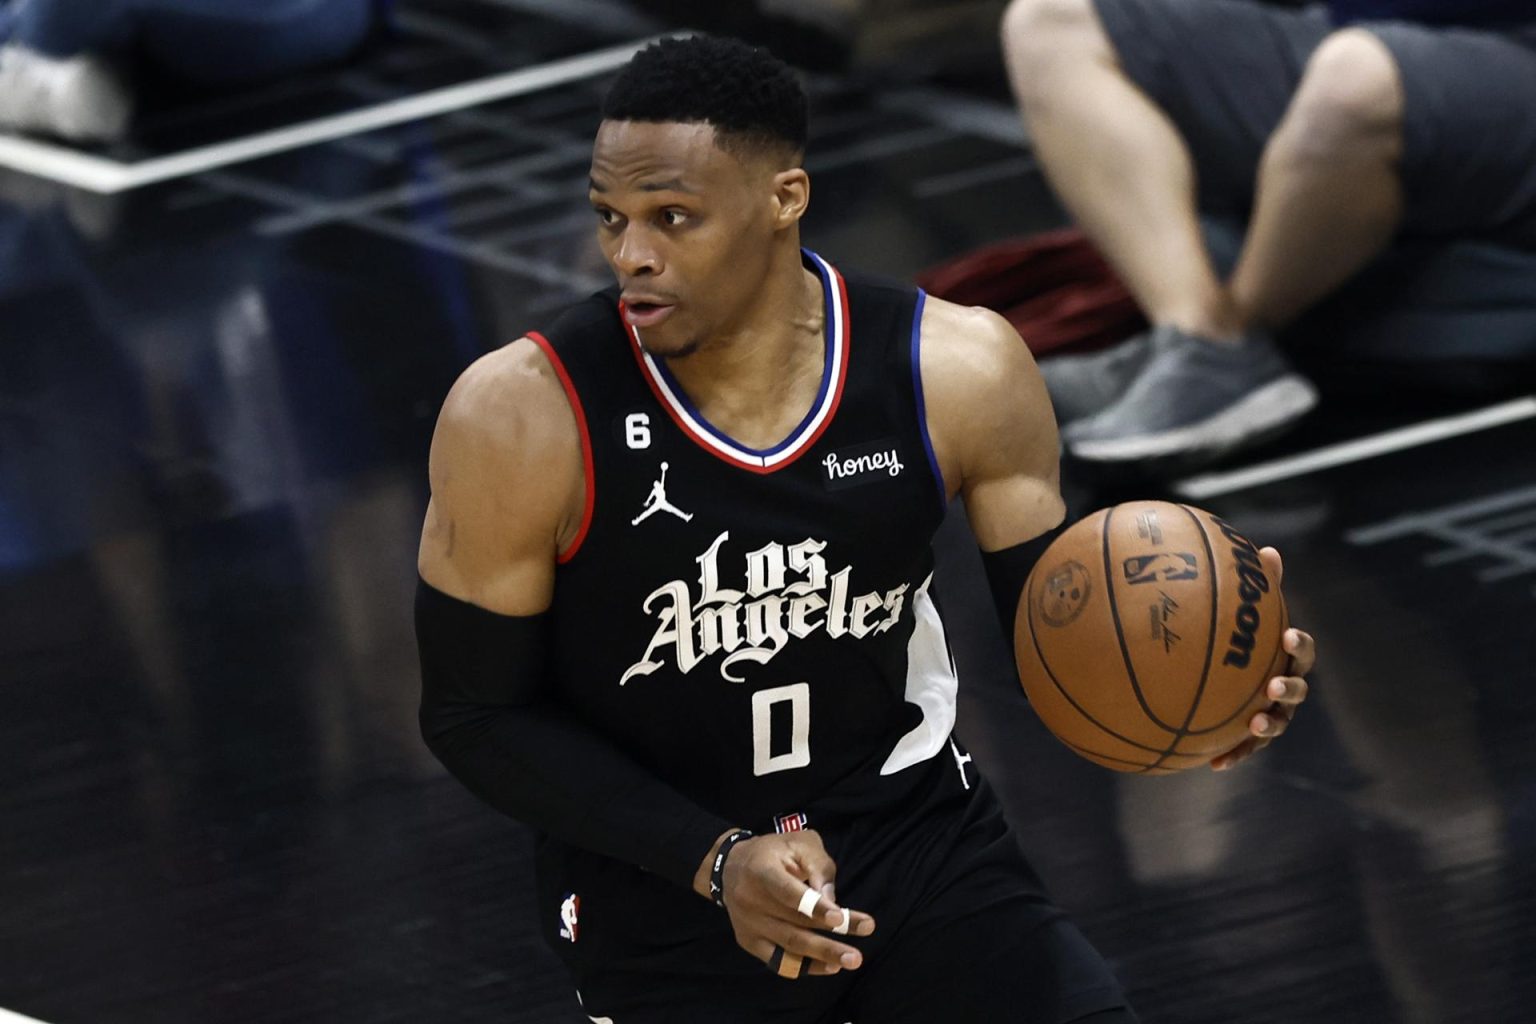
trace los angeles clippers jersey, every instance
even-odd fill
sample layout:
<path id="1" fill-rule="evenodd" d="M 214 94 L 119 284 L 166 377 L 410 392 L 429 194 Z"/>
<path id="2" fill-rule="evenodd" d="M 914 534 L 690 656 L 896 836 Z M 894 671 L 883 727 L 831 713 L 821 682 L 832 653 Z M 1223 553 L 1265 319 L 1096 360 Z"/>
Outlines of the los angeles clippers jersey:
<path id="1" fill-rule="evenodd" d="M 927 434 L 918 358 L 923 294 L 912 287 L 844 274 L 808 251 L 804 263 L 821 278 L 825 301 L 825 353 L 820 390 L 801 424 L 770 450 L 750 450 L 704 420 L 662 361 L 648 355 L 621 316 L 616 291 L 597 294 L 566 312 L 545 332 L 532 335 L 558 371 L 580 425 L 588 485 L 580 534 L 557 566 L 552 612 L 558 692 L 577 715 L 653 773 L 707 810 L 757 831 L 818 826 L 820 817 L 862 815 L 901 801 L 935 756 L 954 774 L 950 745 L 957 681 L 932 587 L 931 540 L 944 512 L 944 490 Z"/>

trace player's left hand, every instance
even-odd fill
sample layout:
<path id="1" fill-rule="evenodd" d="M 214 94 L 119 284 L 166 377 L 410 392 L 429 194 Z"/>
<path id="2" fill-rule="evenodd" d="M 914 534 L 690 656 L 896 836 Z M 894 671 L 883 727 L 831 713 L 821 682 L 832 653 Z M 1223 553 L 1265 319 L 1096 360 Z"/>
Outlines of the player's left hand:
<path id="1" fill-rule="evenodd" d="M 1268 708 L 1255 714 L 1250 721 L 1250 736 L 1235 748 L 1213 759 L 1210 763 L 1213 770 L 1220 771 L 1229 769 L 1268 745 L 1286 731 L 1297 709 L 1307 697 L 1309 687 L 1304 677 L 1315 667 L 1316 654 L 1313 636 L 1301 630 L 1290 627 L 1282 637 L 1282 647 L 1290 656 L 1287 675 L 1274 677 L 1268 682 L 1268 694 L 1272 701 Z M 1283 564 L 1279 553 L 1274 547 L 1264 547 L 1259 553 L 1275 588 L 1279 588 L 1283 574 Z"/>

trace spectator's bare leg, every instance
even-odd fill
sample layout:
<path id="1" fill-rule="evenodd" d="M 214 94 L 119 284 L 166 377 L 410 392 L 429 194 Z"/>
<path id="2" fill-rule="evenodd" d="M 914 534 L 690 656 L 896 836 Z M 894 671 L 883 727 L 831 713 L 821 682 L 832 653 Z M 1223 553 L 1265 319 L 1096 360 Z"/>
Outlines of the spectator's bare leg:
<path id="1" fill-rule="evenodd" d="M 1335 32 L 1315 51 L 1285 117 L 1266 146 L 1258 177 L 1254 214 L 1243 252 L 1229 284 L 1232 297 L 1248 323 L 1268 327 L 1284 325 L 1357 272 L 1390 241 L 1402 218 L 1403 192 L 1398 167 L 1402 151 L 1403 93 L 1395 62 L 1386 47 L 1368 31 L 1354 29 Z"/>
<path id="2" fill-rule="evenodd" d="M 1210 263 L 1197 221 L 1194 170 L 1187 146 L 1168 117 L 1124 75 L 1090 0 L 1012 0 L 1003 21 L 1002 36 L 1012 84 L 1048 180 L 1071 214 L 1119 272 L 1151 320 L 1211 338 L 1236 337 L 1246 327 Z"/>

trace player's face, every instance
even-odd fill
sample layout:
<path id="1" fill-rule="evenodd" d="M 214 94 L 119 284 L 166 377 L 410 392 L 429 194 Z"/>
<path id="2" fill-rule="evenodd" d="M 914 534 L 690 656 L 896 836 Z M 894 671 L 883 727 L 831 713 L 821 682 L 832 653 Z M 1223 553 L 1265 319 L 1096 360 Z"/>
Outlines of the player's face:
<path id="1" fill-rule="evenodd" d="M 589 198 L 597 215 L 599 244 L 620 285 L 627 316 L 648 352 L 669 357 L 688 355 L 705 339 L 733 329 L 770 269 L 773 231 L 774 169 L 736 156 L 716 146 L 714 129 L 706 124 L 605 121 L 599 128 L 593 150 Z"/>

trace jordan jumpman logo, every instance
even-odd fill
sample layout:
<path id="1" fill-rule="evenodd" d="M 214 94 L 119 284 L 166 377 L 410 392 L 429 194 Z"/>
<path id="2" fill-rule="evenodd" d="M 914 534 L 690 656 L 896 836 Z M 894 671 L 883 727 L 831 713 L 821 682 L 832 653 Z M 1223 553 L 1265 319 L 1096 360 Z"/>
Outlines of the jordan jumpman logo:
<path id="1" fill-rule="evenodd" d="M 688 523 L 693 518 L 692 514 L 685 513 L 667 501 L 665 490 L 665 479 L 669 464 L 664 461 L 660 464 L 661 478 L 654 483 L 650 493 L 645 501 L 643 512 L 632 520 L 632 525 L 637 525 L 659 511 L 666 511 Z"/>

